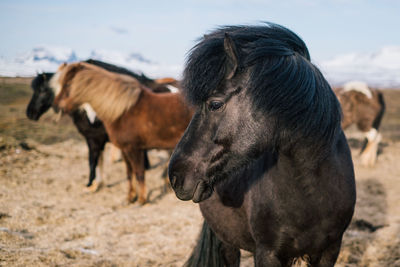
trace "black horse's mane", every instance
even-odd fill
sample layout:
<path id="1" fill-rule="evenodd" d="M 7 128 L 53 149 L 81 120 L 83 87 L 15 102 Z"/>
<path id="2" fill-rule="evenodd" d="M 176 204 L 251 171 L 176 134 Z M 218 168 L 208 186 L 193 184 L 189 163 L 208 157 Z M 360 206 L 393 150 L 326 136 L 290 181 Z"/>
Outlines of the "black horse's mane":
<path id="1" fill-rule="evenodd" d="M 90 64 L 95 65 L 104 69 L 115 73 L 124 74 L 133 77 L 139 81 L 141 83 L 147 86 L 155 81 L 142 73 L 138 74 L 125 68 L 121 67 L 108 63 L 98 60 L 93 59 L 89 59 L 84 62 L 86 62 Z"/>
<path id="2" fill-rule="evenodd" d="M 224 48 L 224 38 L 227 33 L 235 45 L 238 62 L 237 70 L 234 79 L 244 73 L 244 79 L 248 79 L 246 83 L 247 91 L 252 99 L 255 109 L 262 110 L 267 114 L 276 117 L 282 134 L 294 138 L 293 134 L 299 132 L 310 140 L 317 138 L 317 140 L 325 139 L 326 142 L 331 142 L 340 127 L 341 116 L 339 103 L 329 85 L 318 69 L 310 61 L 310 55 L 304 42 L 293 32 L 277 24 L 266 23 L 266 25 L 254 26 L 225 26 L 203 37 L 195 47 L 189 52 L 183 77 L 183 91 L 190 103 L 200 105 L 216 90 L 223 86 L 227 73 L 226 67 L 227 57 Z"/>
<path id="3" fill-rule="evenodd" d="M 36 90 L 42 84 L 46 81 L 49 81 L 52 77 L 54 74 L 55 73 L 46 72 L 42 72 L 44 73 L 37 74 L 37 76 L 32 80 L 31 84 L 31 88 L 34 90 Z"/>

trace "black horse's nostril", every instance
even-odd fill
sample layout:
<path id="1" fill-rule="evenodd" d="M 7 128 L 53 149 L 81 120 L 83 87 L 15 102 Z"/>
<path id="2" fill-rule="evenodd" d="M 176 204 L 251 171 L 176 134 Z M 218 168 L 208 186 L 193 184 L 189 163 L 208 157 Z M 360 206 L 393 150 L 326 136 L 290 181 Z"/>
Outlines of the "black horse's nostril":
<path id="1" fill-rule="evenodd" d="M 172 187 L 175 187 L 177 179 L 178 178 L 174 175 L 170 176 L 170 182 Z"/>

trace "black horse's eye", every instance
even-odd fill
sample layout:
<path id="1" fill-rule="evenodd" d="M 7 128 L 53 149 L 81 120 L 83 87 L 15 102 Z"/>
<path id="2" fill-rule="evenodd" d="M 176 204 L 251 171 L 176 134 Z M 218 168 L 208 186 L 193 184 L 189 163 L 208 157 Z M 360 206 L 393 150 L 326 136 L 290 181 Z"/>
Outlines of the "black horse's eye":
<path id="1" fill-rule="evenodd" d="M 210 101 L 208 105 L 208 109 L 211 111 L 215 111 L 221 109 L 223 107 L 224 103 L 220 101 L 215 100 L 211 100 L 213 101 Z"/>

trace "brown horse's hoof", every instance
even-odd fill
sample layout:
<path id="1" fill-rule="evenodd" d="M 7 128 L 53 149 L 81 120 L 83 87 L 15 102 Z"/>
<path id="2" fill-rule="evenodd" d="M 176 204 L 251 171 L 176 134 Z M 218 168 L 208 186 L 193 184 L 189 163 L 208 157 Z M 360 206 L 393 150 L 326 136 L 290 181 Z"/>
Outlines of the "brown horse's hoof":
<path id="1" fill-rule="evenodd" d="M 143 206 L 144 205 L 147 203 L 147 199 L 142 197 L 139 197 L 139 201 L 138 199 L 139 204 Z"/>
<path id="2" fill-rule="evenodd" d="M 88 187 L 85 187 L 84 192 L 89 193 L 94 193 L 98 191 L 102 186 L 103 184 L 103 182 L 97 183 L 99 182 L 93 181 L 92 185 Z"/>
<path id="3" fill-rule="evenodd" d="M 127 199 L 128 203 L 135 203 L 138 199 L 137 195 L 129 195 Z"/>

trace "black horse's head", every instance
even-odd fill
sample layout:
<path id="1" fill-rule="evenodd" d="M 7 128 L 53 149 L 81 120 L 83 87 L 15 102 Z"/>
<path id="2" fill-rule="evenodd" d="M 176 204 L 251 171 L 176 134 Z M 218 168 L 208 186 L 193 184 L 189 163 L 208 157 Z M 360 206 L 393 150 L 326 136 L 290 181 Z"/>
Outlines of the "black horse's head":
<path id="1" fill-rule="evenodd" d="M 183 90 L 188 100 L 196 107 L 196 111 L 184 135 L 176 147 L 170 161 L 169 172 L 171 184 L 178 198 L 198 202 L 210 197 L 216 184 L 242 169 L 266 151 L 290 150 L 300 140 L 321 140 L 328 143 L 333 134 L 330 127 L 338 127 L 340 120 L 340 111 L 337 101 L 328 84 L 315 66 L 311 64 L 308 51 L 303 41 L 290 30 L 275 24 L 269 24 L 265 26 L 232 26 L 222 28 L 206 36 L 194 47 L 189 56 L 184 73 Z"/>
<path id="2" fill-rule="evenodd" d="M 33 94 L 26 111 L 27 117 L 32 120 L 38 120 L 42 114 L 46 112 L 52 105 L 54 98 L 54 91 L 50 88 L 49 83 L 50 80 L 55 73 L 41 73 L 36 76 L 33 80 L 31 84 L 31 88 L 33 89 Z"/>

